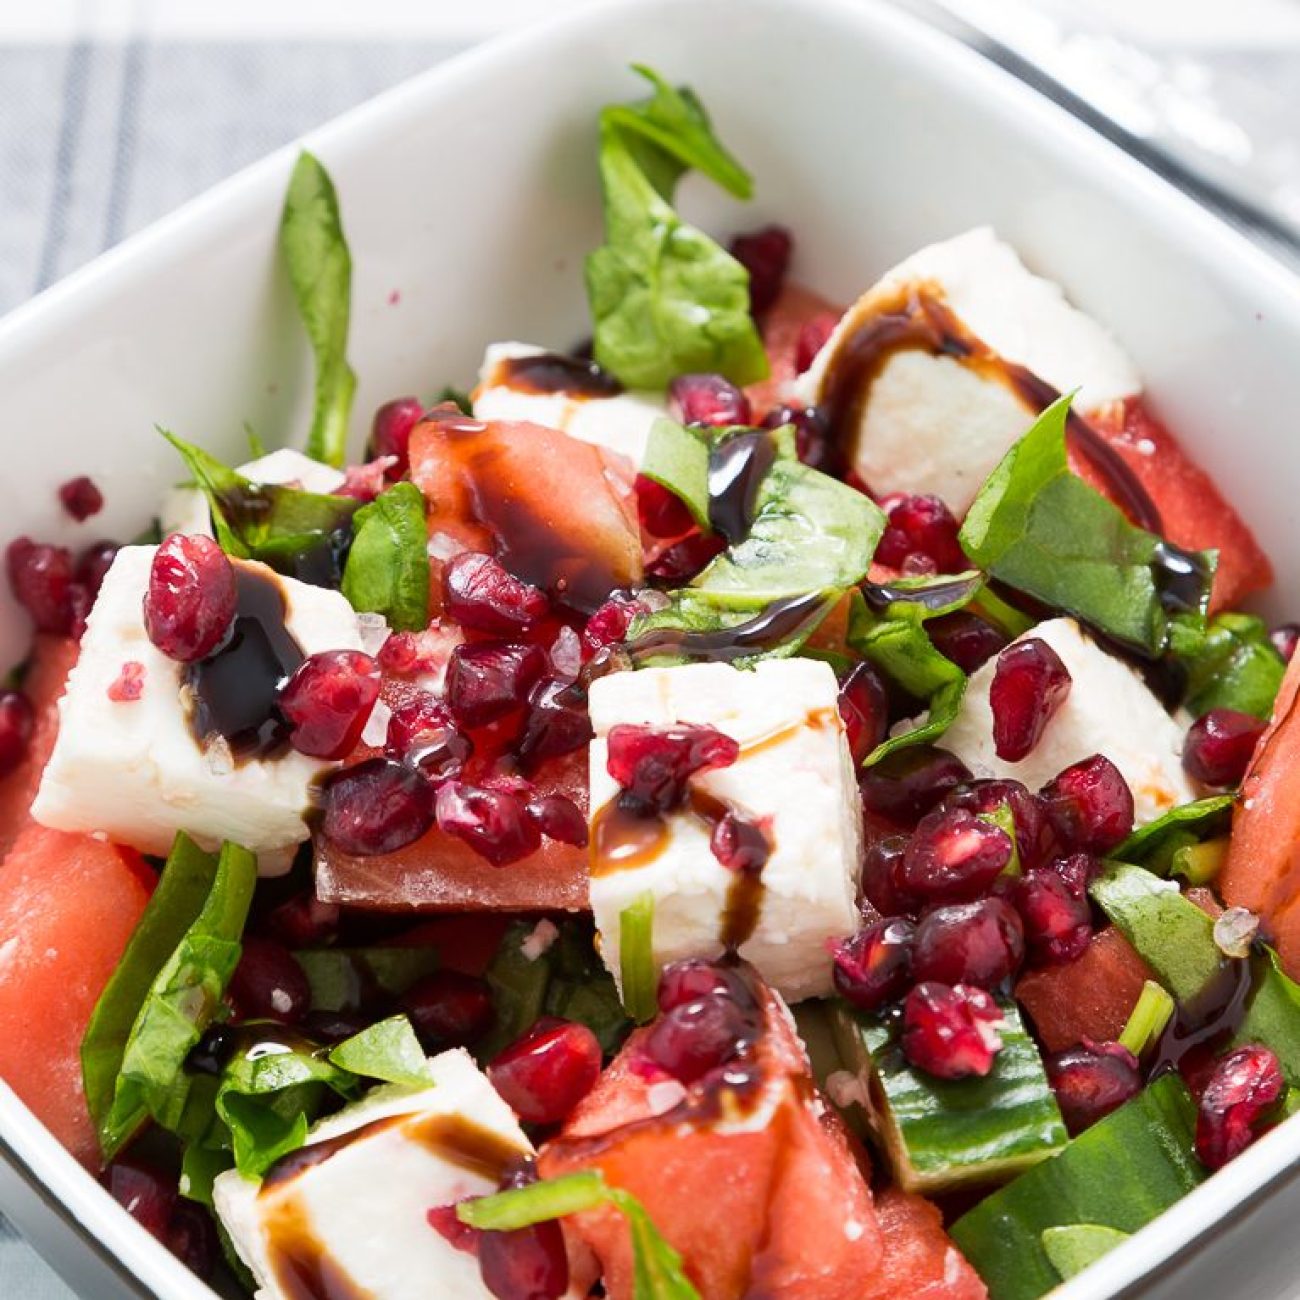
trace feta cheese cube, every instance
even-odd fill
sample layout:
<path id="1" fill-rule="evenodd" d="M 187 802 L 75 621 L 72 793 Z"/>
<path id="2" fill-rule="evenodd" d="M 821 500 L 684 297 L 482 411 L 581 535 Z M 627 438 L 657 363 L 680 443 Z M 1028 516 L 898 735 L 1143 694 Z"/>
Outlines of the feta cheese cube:
<path id="1" fill-rule="evenodd" d="M 593 682 L 589 702 L 595 738 L 590 747 L 590 802 L 594 828 L 601 812 L 620 792 L 606 768 L 606 736 L 616 724 L 709 724 L 740 742 L 742 752 L 734 766 L 697 775 L 691 784 L 764 825 L 773 849 L 763 869 L 757 919 L 750 938 L 738 949 L 791 1002 L 831 992 L 831 963 L 825 941 L 854 931 L 862 820 L 855 772 L 837 705 L 837 684 L 831 668 L 821 661 L 793 658 L 762 662 L 747 672 L 717 662 L 612 674 Z M 622 911 L 647 890 L 654 898 L 653 953 L 659 966 L 688 956 L 714 956 L 722 952 L 721 925 L 739 875 L 721 864 L 711 850 L 709 826 L 687 809 L 667 815 L 663 845 L 648 863 L 593 869 L 590 892 L 604 963 L 620 979 L 619 920 Z"/>
<path id="2" fill-rule="evenodd" d="M 433 1294 L 448 1300 L 492 1300 L 473 1254 L 457 1249 L 428 1223 L 428 1210 L 494 1191 L 507 1163 L 534 1151 L 509 1108 L 463 1049 L 454 1049 L 429 1060 L 433 1083 L 427 1090 L 383 1086 L 314 1127 L 303 1153 L 326 1144 L 332 1153 L 316 1162 L 290 1154 L 260 1182 L 230 1170 L 216 1178 L 214 1206 L 234 1245 L 258 1283 L 258 1300 L 295 1300 L 305 1293 L 294 1280 L 294 1265 L 312 1261 L 312 1272 L 330 1278 L 329 1293 L 370 1297 L 374 1300 L 425 1300 Z"/>
<path id="3" fill-rule="evenodd" d="M 971 676 L 962 709 L 939 743 L 960 757 L 976 776 L 1011 777 L 1035 791 L 1066 767 L 1099 752 L 1114 762 L 1134 793 L 1136 824 L 1141 825 L 1198 796 L 1180 763 L 1185 729 L 1167 712 L 1133 669 L 1092 641 L 1072 618 L 1056 618 L 1037 625 L 1019 639 L 1038 638 L 1055 651 L 1071 675 L 1072 684 L 1066 699 L 1047 724 L 1037 745 L 1026 758 L 1014 764 L 998 758 L 994 746 L 989 694 L 997 659 L 988 662 Z"/>
<path id="4" fill-rule="evenodd" d="M 662 395 L 645 392 L 625 392 L 611 397 L 577 393 L 540 393 L 511 387 L 501 365 L 511 359 L 544 354 L 545 348 L 515 342 L 489 344 L 480 372 L 479 383 L 473 394 L 473 414 L 483 420 L 524 421 L 560 430 L 575 438 L 623 454 L 639 466 L 643 460 L 650 429 L 656 419 L 668 413 Z"/>
<path id="5" fill-rule="evenodd" d="M 282 852 L 310 838 L 304 818 L 315 782 L 335 765 L 289 751 L 278 757 L 234 763 L 224 744 L 201 746 L 191 729 L 184 666 L 162 654 L 147 637 L 141 610 L 156 547 L 134 546 L 119 550 L 89 617 L 79 657 L 59 706 L 59 734 L 31 812 L 37 821 L 60 830 L 104 833 L 112 840 L 154 854 L 165 854 L 180 829 L 210 849 L 229 838 L 263 857 L 264 872 L 286 864 Z M 357 616 L 342 595 L 277 575 L 263 565 L 233 559 L 234 564 L 277 584 L 284 597 L 287 629 L 305 655 L 331 649 L 360 649 Z M 138 681 L 138 694 L 120 689 L 125 665 L 139 665 L 126 671 Z"/>
<path id="6" fill-rule="evenodd" d="M 1097 409 L 1142 390 L 1134 365 L 1105 328 L 1070 304 L 1057 284 L 1028 272 L 1014 251 L 985 226 L 922 249 L 892 269 L 847 312 L 807 373 L 796 382 L 797 396 L 810 405 L 824 399 L 830 360 L 841 341 L 875 318 L 897 311 L 910 292 L 924 293 L 944 304 L 967 334 L 986 345 L 1000 359 L 1025 368 L 1061 392 L 1079 389 L 1075 404 L 1082 412 Z M 853 459 L 856 472 L 878 490 L 935 493 L 960 515 L 999 460 L 1033 420 L 1036 410 L 1004 372 L 982 360 L 905 348 L 890 355 L 878 372 L 864 380 L 871 385 L 862 406 Z"/>
<path id="7" fill-rule="evenodd" d="M 237 472 L 255 484 L 295 486 L 309 492 L 328 495 L 343 485 L 345 477 L 340 471 L 291 448 L 282 448 L 237 467 Z M 193 486 L 177 486 L 165 495 L 159 521 L 164 536 L 174 533 L 213 535 L 210 511 L 204 493 Z"/>

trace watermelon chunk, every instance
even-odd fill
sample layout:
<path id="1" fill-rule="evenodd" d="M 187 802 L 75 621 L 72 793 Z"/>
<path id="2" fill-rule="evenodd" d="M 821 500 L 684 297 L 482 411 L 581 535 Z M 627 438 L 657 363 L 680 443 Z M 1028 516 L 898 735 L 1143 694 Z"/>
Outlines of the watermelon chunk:
<path id="1" fill-rule="evenodd" d="M 786 282 L 776 300 L 762 318 L 761 333 L 770 368 L 768 378 L 745 388 L 756 419 L 761 419 L 771 408 L 785 402 L 790 384 L 798 375 L 796 360 L 798 340 L 804 326 L 819 316 L 829 315 L 837 319 L 845 310 L 797 283 Z"/>
<path id="2" fill-rule="evenodd" d="M 880 1268 L 864 1284 L 858 1294 L 861 1300 L 968 1300 L 984 1300 L 988 1293 L 984 1284 L 945 1231 L 939 1209 L 920 1196 L 889 1187 L 876 1198 L 875 1207 L 884 1245 Z"/>
<path id="3" fill-rule="evenodd" d="M 85 835 L 53 830 L 31 823 L 20 835 L 0 866 L 0 1075 L 67 1149 L 88 1168 L 99 1164 L 99 1149 L 83 1092 L 79 1046 L 95 1005 L 145 907 L 155 877 L 138 854 Z"/>

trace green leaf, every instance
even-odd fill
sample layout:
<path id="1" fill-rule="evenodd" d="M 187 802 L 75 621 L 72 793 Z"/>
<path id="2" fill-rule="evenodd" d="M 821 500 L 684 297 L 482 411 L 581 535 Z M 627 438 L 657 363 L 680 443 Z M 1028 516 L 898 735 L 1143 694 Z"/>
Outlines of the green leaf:
<path id="1" fill-rule="evenodd" d="M 750 311 L 748 273 L 721 246 L 682 220 L 671 204 L 676 183 L 685 170 L 693 167 L 739 197 L 749 197 L 750 177 L 715 138 L 701 104 L 689 90 L 675 90 L 649 69 L 637 68 L 654 85 L 654 96 L 637 104 L 609 106 L 601 113 L 599 167 L 604 198 L 606 243 L 587 257 L 586 282 L 594 325 L 594 349 L 597 362 L 632 388 L 662 389 L 678 374 L 702 371 L 720 373 L 740 385 L 766 377 L 767 359 Z"/>
<path id="2" fill-rule="evenodd" d="M 659 417 L 652 426 L 639 472 L 673 493 L 687 506 L 696 524 L 706 530 L 711 530 L 709 478 L 711 443 L 699 433 L 665 417 Z"/>
<path id="3" fill-rule="evenodd" d="M 971 507 L 959 536 L 965 554 L 988 574 L 1056 609 L 1071 613 L 1099 631 L 1154 658 L 1170 647 L 1178 634 L 1193 640 L 1204 621 L 1214 563 L 1212 552 L 1178 554 L 1199 572 L 1202 579 L 1198 610 L 1177 621 L 1166 607 L 1169 598 L 1161 585 L 1161 557 L 1174 548 L 1128 522 L 1121 511 L 1068 469 L 1065 435 L 1071 397 L 1064 396 L 1048 407 L 992 473 Z"/>
<path id="4" fill-rule="evenodd" d="M 610 1189 L 610 1200 L 621 1210 L 628 1222 L 633 1246 L 635 1287 L 634 1294 L 637 1300 L 699 1300 L 699 1293 L 685 1275 L 680 1255 L 662 1236 L 639 1201 L 629 1193 L 620 1189 Z"/>
<path id="5" fill-rule="evenodd" d="M 1131 833 L 1109 856 L 1116 860 L 1144 866 L 1160 875 L 1168 874 L 1175 852 L 1184 847 L 1221 834 L 1227 829 L 1235 799 L 1234 795 L 1215 795 L 1177 806 Z"/>
<path id="6" fill-rule="evenodd" d="M 381 613 L 395 630 L 420 631 L 428 625 L 429 611 L 430 570 L 427 546 L 428 540 L 424 495 L 412 482 L 398 482 L 356 513 L 353 522 L 355 536 L 342 579 L 342 592 L 357 611 Z"/>
<path id="7" fill-rule="evenodd" d="M 285 200 L 280 227 L 280 246 L 301 318 L 315 355 L 316 369 L 315 404 L 306 450 L 313 458 L 341 467 L 346 461 L 349 418 L 357 380 L 346 359 L 350 312 L 351 258 L 342 227 L 336 191 L 330 178 L 318 159 L 304 151 L 295 163 Z"/>
<path id="8" fill-rule="evenodd" d="M 368 1027 L 335 1047 L 328 1056 L 331 1063 L 354 1074 L 387 1082 L 412 1086 L 429 1085 L 431 1078 L 427 1060 L 408 1018 L 404 1015 L 395 1015 Z"/>
<path id="9" fill-rule="evenodd" d="M 1285 663 L 1269 639 L 1267 627 L 1260 618 L 1239 613 L 1225 613 L 1215 616 L 1199 646 L 1179 660 L 1187 674 L 1186 707 L 1198 717 L 1212 709 L 1229 708 L 1268 720 L 1285 671 Z"/>
<path id="10" fill-rule="evenodd" d="M 195 1142 L 186 1146 L 182 1154 L 179 1190 L 182 1195 L 211 1209 L 213 1205 L 212 1189 L 216 1178 L 234 1166 L 233 1153 L 226 1147 L 205 1145 Z"/>
<path id="11" fill-rule="evenodd" d="M 654 895 L 647 891 L 640 895 L 620 913 L 620 969 L 623 1003 L 629 1015 L 638 1023 L 646 1023 L 656 1016 L 658 974 L 653 955 Z"/>
<path id="12" fill-rule="evenodd" d="M 1083 1271 L 1109 1252 L 1129 1239 L 1131 1234 L 1099 1224 L 1077 1224 L 1047 1228 L 1041 1235 L 1042 1248 L 1048 1259 L 1064 1281 Z"/>
<path id="13" fill-rule="evenodd" d="M 472 399 L 467 391 L 449 385 L 443 387 L 434 399 L 434 406 L 449 402 L 456 406 L 462 413 L 469 416 L 473 414 Z"/>
<path id="14" fill-rule="evenodd" d="M 397 998 L 419 979 L 438 970 L 438 951 L 432 947 L 376 947 L 366 948 L 330 948 L 297 950 L 292 954 L 307 976 L 311 991 L 312 1009 L 335 1012 L 357 1010 L 375 993 L 391 998 Z"/>

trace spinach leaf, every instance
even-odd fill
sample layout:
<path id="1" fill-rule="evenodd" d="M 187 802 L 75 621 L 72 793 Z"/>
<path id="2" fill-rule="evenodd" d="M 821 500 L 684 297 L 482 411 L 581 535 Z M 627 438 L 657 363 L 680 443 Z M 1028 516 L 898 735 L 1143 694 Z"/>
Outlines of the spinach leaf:
<path id="1" fill-rule="evenodd" d="M 314 156 L 304 151 L 296 162 L 285 199 L 280 226 L 280 246 L 301 318 L 315 355 L 316 371 L 315 403 L 306 452 L 314 458 L 336 466 L 345 464 L 349 418 L 357 380 L 345 357 L 350 318 L 351 258 L 342 228 L 336 191 L 326 170 Z"/>
<path id="2" fill-rule="evenodd" d="M 702 105 L 689 89 L 675 89 L 647 67 L 634 67 L 655 87 L 652 97 L 636 104 L 607 106 L 601 113 L 599 162 L 605 210 L 606 243 L 587 257 L 586 284 L 594 322 L 594 351 L 597 362 L 631 388 L 663 388 L 678 374 L 696 371 L 717 372 L 742 385 L 767 375 L 767 359 L 750 311 L 748 275 L 744 267 L 705 234 L 683 221 L 671 204 L 676 183 L 686 169 L 696 169 L 739 198 L 750 197 L 751 178 L 714 136 Z"/>
<path id="3" fill-rule="evenodd" d="M 367 948 L 329 948 L 296 950 L 293 956 L 306 975 L 310 986 L 312 1009 L 334 1012 L 362 1010 L 370 1001 L 373 993 L 397 998 L 419 979 L 437 970 L 439 965 L 437 950 L 432 947 L 376 947 Z"/>
<path id="4" fill-rule="evenodd" d="M 1269 639 L 1267 627 L 1260 618 L 1240 613 L 1223 613 L 1213 619 L 1202 642 L 1179 660 L 1187 674 L 1186 708 L 1198 717 L 1214 708 L 1229 708 L 1268 720 L 1285 671 L 1285 663 Z"/>
<path id="5" fill-rule="evenodd" d="M 1041 1235 L 1042 1249 L 1048 1260 L 1063 1280 L 1067 1280 L 1088 1268 L 1106 1254 L 1129 1239 L 1131 1234 L 1100 1224 L 1073 1224 L 1046 1228 Z"/>
<path id="6" fill-rule="evenodd" d="M 1057 609 L 1071 613 L 1101 632 L 1149 656 L 1158 656 L 1181 640 L 1193 641 L 1204 623 L 1214 565 L 1213 552 L 1187 553 L 1130 524 L 1118 508 L 1068 470 L 1065 436 L 1070 397 L 1066 395 L 1049 406 L 991 474 L 970 509 L 959 536 L 963 550 L 985 573 Z M 1165 580 L 1172 566 L 1178 568 L 1180 589 L 1176 595 Z M 1184 587 L 1196 586 L 1195 598 L 1189 600 Z"/>
<path id="7" fill-rule="evenodd" d="M 1132 833 L 1108 855 L 1112 859 L 1145 867 L 1161 875 L 1167 874 L 1177 850 L 1227 832 L 1236 796 L 1225 794 L 1212 796 L 1177 806 Z"/>
<path id="8" fill-rule="evenodd" d="M 413 483 L 404 481 L 391 486 L 371 503 L 358 510 L 353 520 L 354 538 L 343 576 L 341 591 L 357 611 L 381 613 L 396 631 L 418 631 L 428 626 L 430 573 L 424 494 Z"/>
<path id="9" fill-rule="evenodd" d="M 697 525 L 706 530 L 710 529 L 710 494 L 709 490 L 710 440 L 700 433 L 665 417 L 659 417 L 652 426 L 640 468 L 641 474 L 659 484 L 678 497 L 687 507 Z"/>
<path id="10" fill-rule="evenodd" d="M 329 1053 L 329 1062 L 353 1074 L 386 1082 L 418 1087 L 428 1085 L 431 1081 L 427 1060 L 409 1020 L 405 1015 L 395 1015 L 369 1026 L 341 1043 Z"/>

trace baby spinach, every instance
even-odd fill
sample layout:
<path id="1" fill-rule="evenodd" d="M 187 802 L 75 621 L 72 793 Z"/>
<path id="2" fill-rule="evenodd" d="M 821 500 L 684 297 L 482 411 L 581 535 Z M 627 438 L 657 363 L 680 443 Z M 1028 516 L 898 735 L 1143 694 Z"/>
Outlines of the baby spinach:
<path id="1" fill-rule="evenodd" d="M 1195 642 L 1203 629 L 1214 565 L 1212 552 L 1188 553 L 1129 523 L 1122 511 L 1068 469 L 1065 435 L 1071 397 L 1063 396 L 1046 409 L 997 466 L 972 505 L 959 536 L 963 550 L 985 573 L 1056 609 L 1071 613 L 1097 630 L 1151 658 L 1186 642 Z M 1176 595 L 1165 580 L 1173 567 L 1180 575 Z M 1186 588 L 1197 588 L 1190 601 Z"/>
<path id="2" fill-rule="evenodd" d="M 419 979 L 434 972 L 439 966 L 437 949 L 429 946 L 375 946 L 362 948 L 334 947 L 296 950 L 293 956 L 306 975 L 310 986 L 312 1009 L 333 1012 L 358 1010 L 374 991 L 391 998 L 397 998 Z"/>
<path id="3" fill-rule="evenodd" d="M 664 388 L 675 375 L 696 371 L 717 372 L 742 385 L 767 375 L 767 359 L 751 313 L 746 269 L 708 236 L 682 220 L 672 204 L 677 182 L 686 170 L 695 169 L 738 198 L 749 198 L 753 188 L 749 175 L 715 137 L 702 104 L 688 88 L 675 89 L 649 68 L 634 64 L 634 69 L 651 83 L 654 94 L 638 103 L 606 106 L 600 117 L 599 167 L 604 198 L 606 243 L 587 257 L 586 284 L 593 318 L 595 360 L 631 388 Z"/>
<path id="4" fill-rule="evenodd" d="M 1185 706 L 1197 717 L 1215 708 L 1229 708 L 1265 719 L 1269 717 L 1285 671 L 1285 663 L 1269 639 L 1267 627 L 1262 620 L 1254 616 L 1234 612 L 1220 614 L 1211 621 L 1203 641 L 1179 660 L 1187 675 Z"/>
<path id="5" fill-rule="evenodd" d="M 306 450 L 313 458 L 341 467 L 346 460 L 348 425 L 357 380 L 345 357 L 350 318 L 351 260 L 341 221 L 336 190 L 327 172 L 315 157 L 304 150 L 294 166 L 285 200 L 280 224 L 280 246 L 303 324 L 315 355 L 316 373 L 314 410 Z"/>
<path id="6" fill-rule="evenodd" d="M 342 578 L 341 592 L 358 611 L 381 613 L 393 628 L 400 631 L 419 631 L 428 625 L 430 571 L 424 494 L 413 483 L 404 481 L 391 486 L 371 503 L 361 508 L 353 518 L 354 537 Z"/>
<path id="7" fill-rule="evenodd" d="M 1113 859 L 1142 866 L 1161 875 L 1167 875 L 1177 850 L 1227 832 L 1236 796 L 1225 794 L 1211 796 L 1174 807 L 1153 821 L 1132 832 L 1110 855 Z"/>
<path id="8" fill-rule="evenodd" d="M 369 1026 L 338 1045 L 329 1054 L 330 1063 L 355 1075 L 408 1086 L 421 1087 L 431 1083 L 428 1063 L 410 1022 L 405 1015 L 395 1015 Z"/>

